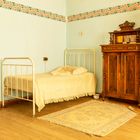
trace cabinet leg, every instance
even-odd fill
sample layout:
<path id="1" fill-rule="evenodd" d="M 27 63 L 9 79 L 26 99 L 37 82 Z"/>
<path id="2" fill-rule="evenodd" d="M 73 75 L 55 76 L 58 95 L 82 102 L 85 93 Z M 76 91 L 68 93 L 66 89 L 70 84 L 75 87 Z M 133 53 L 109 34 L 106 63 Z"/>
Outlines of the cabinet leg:
<path id="1" fill-rule="evenodd" d="M 138 100 L 138 106 L 140 109 L 140 100 Z"/>
<path id="2" fill-rule="evenodd" d="M 101 95 L 102 99 L 102 101 L 105 101 L 105 95 L 104 91 Z"/>
<path id="3" fill-rule="evenodd" d="M 140 86 L 139 89 L 138 96 L 139 94 L 138 99 L 138 107 L 140 107 Z"/>
<path id="4" fill-rule="evenodd" d="M 102 97 L 102 101 L 105 101 L 105 97 Z"/>
<path id="5" fill-rule="evenodd" d="M 138 107 L 140 107 L 140 97 L 139 95 L 138 103 Z M 139 91 L 140 91 L 140 90 L 139 89 Z"/>

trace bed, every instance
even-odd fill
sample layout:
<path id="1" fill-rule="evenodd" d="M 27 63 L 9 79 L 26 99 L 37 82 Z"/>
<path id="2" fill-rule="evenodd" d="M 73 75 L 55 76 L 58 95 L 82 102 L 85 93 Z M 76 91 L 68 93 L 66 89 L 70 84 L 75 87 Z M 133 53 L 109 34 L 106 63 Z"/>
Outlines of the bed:
<path id="1" fill-rule="evenodd" d="M 33 116 L 35 116 L 35 106 L 39 107 L 38 108 L 38 111 L 40 111 L 44 108 L 45 104 L 47 104 L 55 102 L 67 101 L 81 97 L 89 95 L 94 95 L 96 90 L 95 66 L 95 50 L 93 49 L 66 49 L 64 55 L 64 66 L 57 67 L 57 68 L 49 72 L 43 73 L 39 73 L 35 74 L 34 71 L 34 64 L 33 60 L 27 57 L 9 58 L 4 58 L 2 62 L 2 104 L 4 107 L 4 101 L 5 96 L 7 96 L 15 98 L 29 101 L 33 102 Z"/>

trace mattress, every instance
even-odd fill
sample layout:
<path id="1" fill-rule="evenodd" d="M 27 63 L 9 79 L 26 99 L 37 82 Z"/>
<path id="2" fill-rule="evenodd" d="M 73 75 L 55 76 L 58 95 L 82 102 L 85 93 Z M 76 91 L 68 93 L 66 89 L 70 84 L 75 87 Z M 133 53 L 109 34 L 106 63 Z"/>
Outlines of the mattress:
<path id="1" fill-rule="evenodd" d="M 90 95 L 94 95 L 95 94 L 96 84 L 95 74 L 88 72 L 85 73 L 77 75 L 53 75 L 50 73 L 44 73 L 36 74 L 35 77 L 34 87 L 32 81 L 32 76 L 30 75 L 7 76 L 4 83 L 5 85 L 5 93 L 9 95 L 8 91 L 14 90 L 19 91 L 32 93 L 32 89 L 34 88 L 35 94 L 35 100 L 36 104 L 38 107 L 38 111 L 40 111 L 45 105 L 46 104 L 54 102 L 58 102 L 66 100 L 69 100 L 81 97 L 82 96 Z"/>

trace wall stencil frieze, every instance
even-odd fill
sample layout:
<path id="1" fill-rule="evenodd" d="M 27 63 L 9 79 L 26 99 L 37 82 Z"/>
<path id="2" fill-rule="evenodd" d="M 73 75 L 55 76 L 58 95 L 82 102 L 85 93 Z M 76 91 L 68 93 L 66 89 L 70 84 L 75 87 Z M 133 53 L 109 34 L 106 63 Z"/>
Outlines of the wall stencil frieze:
<path id="1" fill-rule="evenodd" d="M 5 0 L 0 0 L 0 7 L 5 8 L 7 9 L 16 11 L 21 12 L 28 14 L 34 15 L 50 19 L 63 22 L 70 22 L 74 21 L 87 19 L 101 16 L 105 16 L 120 13 L 127 12 L 136 10 L 140 10 L 140 2 L 131 3 L 108 8 L 96 10 L 88 12 L 81 13 L 74 15 L 68 16 L 68 17 L 54 13 L 39 9 L 28 6 L 26 6 L 22 4 L 20 4 L 13 2 Z"/>
<path id="2" fill-rule="evenodd" d="M 137 3 L 133 3 L 121 5 L 113 7 L 110 7 L 105 9 L 101 9 L 93 11 L 81 13 L 74 15 L 68 16 L 68 22 L 70 22 L 74 21 L 87 19 L 96 17 L 100 16 L 104 16 L 120 13 L 127 12 L 136 10 L 140 10 L 140 2 L 135 2 Z"/>
<path id="3" fill-rule="evenodd" d="M 65 22 L 66 20 L 65 21 L 65 16 L 50 12 L 43 10 L 42 10 L 28 6 L 22 5 L 24 4 L 20 4 L 13 2 L 4 0 L 0 0 L 0 7 L 5 8 L 7 9 L 16 11 L 25 13 L 34 15 L 42 17 L 47 18 L 54 20 Z"/>

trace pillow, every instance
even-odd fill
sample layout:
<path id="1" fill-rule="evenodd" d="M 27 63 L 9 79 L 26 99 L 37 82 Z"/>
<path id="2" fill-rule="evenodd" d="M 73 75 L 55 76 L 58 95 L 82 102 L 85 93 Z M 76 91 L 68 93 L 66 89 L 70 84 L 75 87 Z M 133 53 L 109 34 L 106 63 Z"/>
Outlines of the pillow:
<path id="1" fill-rule="evenodd" d="M 52 75 L 68 75 L 72 74 L 74 69 L 76 68 L 72 66 L 62 66 L 64 67 L 59 67 L 52 71 L 51 72 Z"/>
<path id="2" fill-rule="evenodd" d="M 73 71 L 77 68 L 73 66 L 65 66 L 63 67 L 64 71 L 67 71 L 71 73 L 72 75 Z"/>
<path id="3" fill-rule="evenodd" d="M 82 67 L 78 67 L 73 71 L 73 75 L 78 75 L 84 73 L 88 71 L 86 68 Z"/>
<path id="4" fill-rule="evenodd" d="M 52 75 L 57 75 L 57 74 L 61 69 L 63 67 L 59 67 L 55 69 L 50 72 Z"/>
<path id="5" fill-rule="evenodd" d="M 70 74 L 76 75 L 81 74 L 87 72 L 87 69 L 83 67 L 67 66 L 61 66 L 63 67 L 59 67 L 52 71 L 51 72 L 52 75 L 72 75 Z"/>

